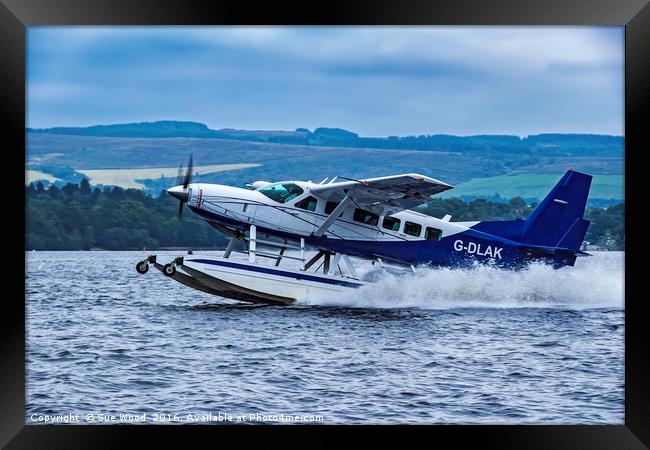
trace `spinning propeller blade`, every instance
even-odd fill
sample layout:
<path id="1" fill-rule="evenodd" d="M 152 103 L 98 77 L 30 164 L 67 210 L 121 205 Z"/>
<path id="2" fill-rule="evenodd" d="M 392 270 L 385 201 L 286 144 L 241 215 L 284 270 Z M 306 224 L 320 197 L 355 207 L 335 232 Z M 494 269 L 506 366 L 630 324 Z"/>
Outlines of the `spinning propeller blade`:
<path id="1" fill-rule="evenodd" d="M 182 162 L 180 163 L 179 164 L 178 173 L 176 179 L 175 185 L 179 185 L 182 183 L 183 179 L 183 166 Z"/>
<path id="2" fill-rule="evenodd" d="M 191 180 L 192 173 L 193 167 L 193 154 L 190 154 L 190 159 L 189 159 L 187 171 L 185 177 L 183 181 L 183 187 L 186 188 L 189 184 Z"/>
<path id="3" fill-rule="evenodd" d="M 177 218 L 180 220 L 182 216 L 183 211 L 184 201 L 180 200 L 179 203 L 179 207 L 177 215 Z"/>
<path id="4" fill-rule="evenodd" d="M 175 186 L 167 190 L 168 193 L 179 200 L 179 207 L 177 215 L 178 219 L 181 219 L 183 211 L 183 206 L 189 199 L 188 187 L 191 181 L 193 168 L 193 154 L 190 154 L 190 156 L 187 169 L 184 178 L 182 175 L 183 167 L 182 163 L 180 164 Z"/>

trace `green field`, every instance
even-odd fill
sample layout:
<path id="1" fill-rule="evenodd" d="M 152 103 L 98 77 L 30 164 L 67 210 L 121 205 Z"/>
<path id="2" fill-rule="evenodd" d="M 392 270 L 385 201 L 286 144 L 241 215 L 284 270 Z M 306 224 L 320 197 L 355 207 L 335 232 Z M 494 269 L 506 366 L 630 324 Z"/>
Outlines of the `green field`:
<path id="1" fill-rule="evenodd" d="M 486 178 L 475 178 L 457 185 L 452 189 L 439 195 L 444 198 L 465 196 L 490 197 L 497 195 L 506 198 L 511 198 L 517 196 L 542 199 L 564 174 L 560 173 L 524 174 L 520 173 Z M 624 199 L 624 175 L 594 175 L 589 196 L 592 199 Z"/>
<path id="2" fill-rule="evenodd" d="M 171 178 L 178 175 L 178 167 L 160 167 L 158 168 L 130 169 L 76 169 L 76 171 L 88 177 L 91 184 L 98 184 L 119 186 L 125 188 L 130 188 L 141 189 L 146 186 L 138 180 L 153 180 L 163 178 Z M 193 173 L 197 175 L 210 174 L 219 172 L 251 168 L 261 166 L 258 164 L 224 164 L 222 165 L 214 165 L 198 166 L 194 167 Z"/>
<path id="3" fill-rule="evenodd" d="M 316 181 L 335 176 L 359 179 L 406 173 L 418 173 L 458 186 L 442 196 L 449 197 L 459 196 L 469 201 L 475 198 L 486 198 L 495 201 L 521 196 L 530 200 L 544 196 L 569 166 L 596 176 L 590 199 L 592 206 L 610 204 L 623 198 L 622 179 L 624 168 L 622 138 L 585 136 L 577 144 L 573 135 L 559 136 L 558 147 L 548 147 L 548 138 L 522 139 L 511 137 L 480 137 L 469 143 L 458 137 L 433 136 L 433 140 L 450 141 L 434 150 L 355 147 L 324 146 L 235 139 L 188 137 L 128 137 L 86 136 L 27 132 L 27 168 L 59 179 L 55 183 L 60 187 L 69 182 L 78 184 L 85 176 L 94 185 L 114 185 L 144 189 L 147 194 L 157 195 L 174 181 L 179 162 L 185 163 L 191 153 L 197 166 L 224 166 L 237 165 L 238 169 L 218 171 L 200 170 L 194 181 L 241 186 L 251 181 L 311 180 Z M 403 141 L 418 149 L 419 137 Z M 366 140 L 356 144 L 375 144 Z"/>

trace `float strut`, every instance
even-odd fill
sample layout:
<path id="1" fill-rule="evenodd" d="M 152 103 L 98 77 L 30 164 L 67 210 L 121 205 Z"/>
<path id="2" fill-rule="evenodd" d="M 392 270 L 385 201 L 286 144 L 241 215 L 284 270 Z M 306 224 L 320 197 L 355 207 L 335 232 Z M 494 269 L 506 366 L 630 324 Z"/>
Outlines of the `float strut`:
<path id="1" fill-rule="evenodd" d="M 324 274 L 328 274 L 330 269 L 330 255 L 332 255 L 328 252 L 327 251 L 324 255 L 324 263 L 323 272 Z"/>
<path id="2" fill-rule="evenodd" d="M 251 263 L 255 263 L 256 241 L 256 228 L 255 224 L 250 226 L 249 239 L 249 262 Z"/>
<path id="3" fill-rule="evenodd" d="M 229 241 L 226 249 L 223 256 L 225 258 L 229 258 L 230 255 L 236 243 L 237 239 L 236 237 L 231 237 Z"/>
<path id="4" fill-rule="evenodd" d="M 304 266 L 303 270 L 307 270 L 321 258 L 325 252 L 321 250 L 319 250 L 317 254 L 312 257 L 309 261 L 304 264 Z"/>

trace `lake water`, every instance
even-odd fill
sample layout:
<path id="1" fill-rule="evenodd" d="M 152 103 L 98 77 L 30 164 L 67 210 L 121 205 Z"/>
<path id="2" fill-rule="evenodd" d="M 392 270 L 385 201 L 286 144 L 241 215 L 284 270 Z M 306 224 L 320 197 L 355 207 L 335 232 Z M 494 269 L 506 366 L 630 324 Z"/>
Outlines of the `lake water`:
<path id="1" fill-rule="evenodd" d="M 624 315 L 623 252 L 605 252 L 578 259 L 575 267 L 556 270 L 540 265 L 518 273 L 491 268 L 468 270 L 430 269 L 405 277 L 388 276 L 348 297 L 302 300 L 292 307 L 246 305 L 204 294 L 172 281 L 153 268 L 145 275 L 136 274 L 135 263 L 142 258 L 142 252 L 28 252 L 26 286 L 27 336 L 26 423 L 64 422 L 81 423 L 251 423 L 315 422 L 320 423 L 487 423 L 620 424 L 624 423 Z"/>

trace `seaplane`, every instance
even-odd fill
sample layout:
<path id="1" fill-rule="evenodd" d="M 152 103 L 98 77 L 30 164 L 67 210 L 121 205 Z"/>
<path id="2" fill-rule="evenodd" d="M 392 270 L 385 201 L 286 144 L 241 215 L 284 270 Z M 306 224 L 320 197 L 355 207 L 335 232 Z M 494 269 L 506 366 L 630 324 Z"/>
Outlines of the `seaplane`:
<path id="1" fill-rule="evenodd" d="M 490 221 L 452 221 L 450 214 L 438 219 L 418 212 L 412 209 L 428 202 L 432 196 L 453 188 L 450 184 L 423 175 L 412 173 L 362 179 L 335 177 L 315 183 L 310 181 L 256 181 L 243 188 L 224 185 L 191 182 L 193 163 L 191 155 L 184 178 L 180 167 L 177 185 L 167 189 L 167 193 L 179 200 L 179 220 L 185 207 L 231 239 L 221 256 L 206 256 L 188 253 L 165 262 L 162 256 L 150 255 L 136 264 L 137 273 L 145 274 L 151 264 L 168 277 L 194 289 L 225 298 L 246 302 L 287 305 L 311 296 L 331 296 L 350 293 L 377 279 L 377 273 L 409 273 L 424 267 L 469 267 L 486 264 L 509 270 L 518 270 L 534 262 L 548 263 L 557 269 L 574 264 L 578 256 L 589 256 L 580 249 L 590 222 L 583 217 L 592 177 L 570 168 L 526 219 Z M 355 261 L 370 263 L 372 269 L 360 276 Z M 242 254 L 240 258 L 232 258 L 233 252 Z M 292 267 L 279 267 L 284 262 Z"/>

